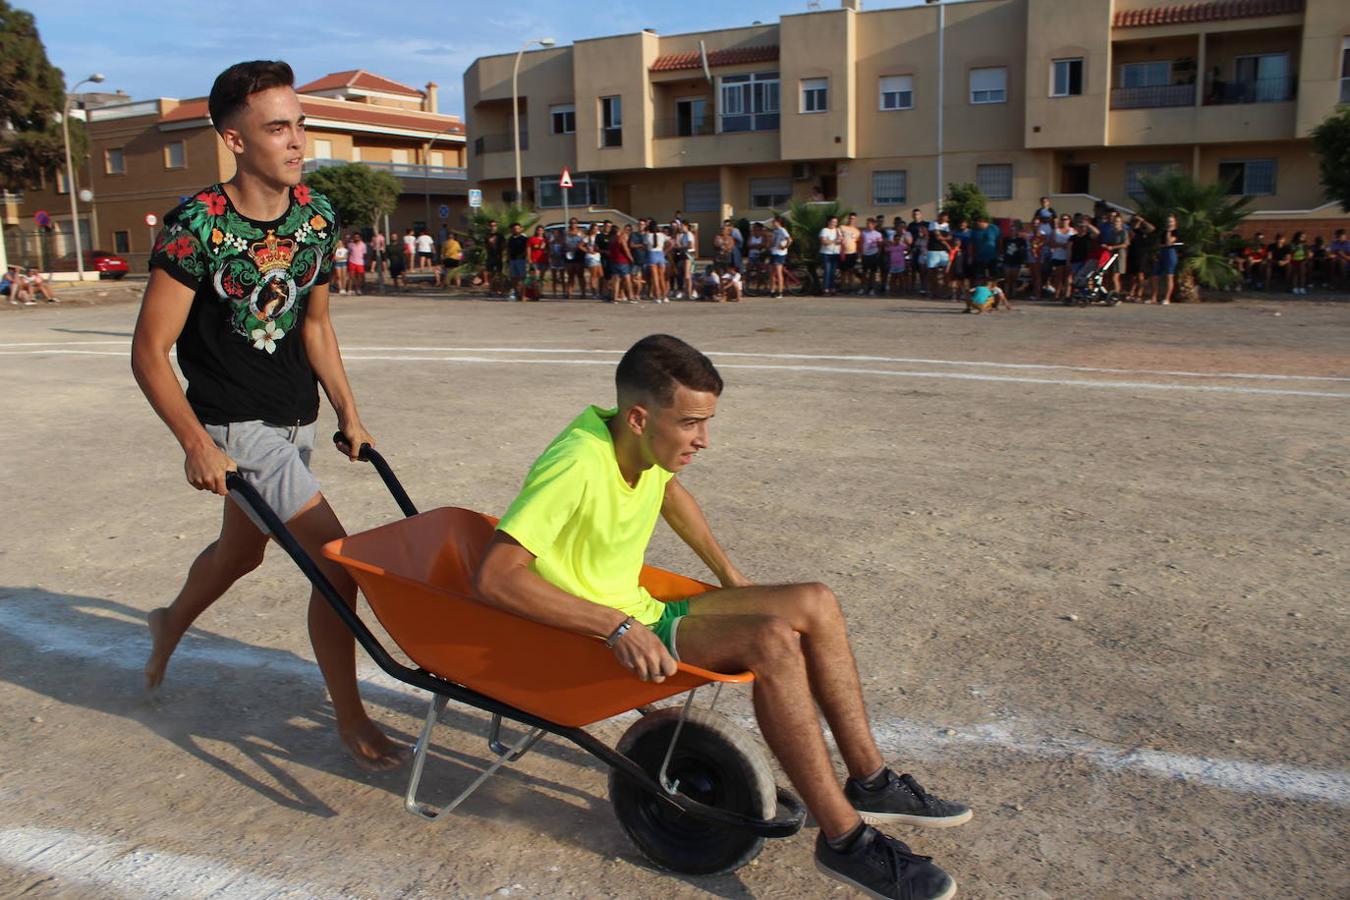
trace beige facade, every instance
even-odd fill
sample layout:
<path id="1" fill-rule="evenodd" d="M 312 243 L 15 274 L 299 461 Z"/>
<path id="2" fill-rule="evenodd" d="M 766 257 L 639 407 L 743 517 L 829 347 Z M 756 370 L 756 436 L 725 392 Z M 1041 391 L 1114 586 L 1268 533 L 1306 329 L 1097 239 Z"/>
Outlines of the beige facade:
<path id="1" fill-rule="evenodd" d="M 1252 194 L 1259 217 L 1339 218 L 1318 184 L 1308 134 L 1350 89 L 1342 83 L 1343 56 L 1350 51 L 1350 5 L 1338 0 L 1219 0 L 1179 4 L 1157 0 L 974 0 L 872 11 L 842 8 L 783 16 L 774 24 L 669 36 L 642 31 L 523 54 L 519 74 L 522 143 L 520 169 L 525 199 L 543 208 L 545 219 L 561 218 L 558 177 L 565 166 L 577 181 L 569 206 L 667 218 L 679 210 L 705 225 L 727 216 L 759 218 L 792 199 L 833 198 L 861 212 L 906 216 L 914 206 L 932 215 L 942 183 L 975 182 L 987 191 L 994 216 L 1026 216 L 1046 193 L 1063 209 L 1088 209 L 1099 199 L 1130 208 L 1140 177 L 1171 166 Z M 470 181 L 493 203 L 513 195 L 515 170 L 511 116 L 513 54 L 478 58 L 464 74 Z M 617 101 L 622 123 L 607 121 Z"/>
<path id="2" fill-rule="evenodd" d="M 78 203 L 82 246 L 112 252 L 127 259 L 133 272 L 144 272 L 155 230 L 144 223 L 148 213 L 161 218 L 187 195 L 234 175 L 234 161 L 210 123 L 205 99 L 165 99 L 108 104 L 87 111 L 91 150 L 87 164 L 76 172 L 77 189 L 90 188 L 95 196 L 92 204 Z M 464 226 L 467 190 L 464 125 L 458 117 L 433 113 L 435 84 L 422 91 L 358 71 L 331 75 L 299 89 L 307 126 L 306 171 L 346 162 L 361 162 L 385 169 L 399 178 L 403 193 L 389 223 L 396 230 L 428 224 L 435 234 L 442 223 L 456 229 Z M 50 173 L 1 206 L 9 261 L 35 265 L 72 252 L 70 201 L 63 173 Z M 52 215 L 55 232 L 44 237 L 38 233 L 32 216 L 41 209 Z"/>

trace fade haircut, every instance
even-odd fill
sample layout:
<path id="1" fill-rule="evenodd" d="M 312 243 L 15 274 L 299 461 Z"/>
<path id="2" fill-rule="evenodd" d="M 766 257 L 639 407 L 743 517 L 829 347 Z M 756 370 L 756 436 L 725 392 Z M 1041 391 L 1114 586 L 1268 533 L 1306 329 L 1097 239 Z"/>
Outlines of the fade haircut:
<path id="1" fill-rule="evenodd" d="M 293 71 L 287 63 L 280 61 L 255 60 L 238 63 L 226 69 L 214 80 L 207 106 L 216 131 L 221 132 L 246 105 L 249 96 L 276 87 L 292 87 L 294 83 Z"/>
<path id="2" fill-rule="evenodd" d="M 641 396 L 649 397 L 663 407 L 667 407 L 672 403 L 678 385 L 683 385 L 691 390 L 707 392 L 719 397 L 723 389 L 723 380 L 707 356 L 680 339 L 666 334 L 656 334 L 645 337 L 630 347 L 619 363 L 616 373 L 616 385 L 620 399 Z"/>

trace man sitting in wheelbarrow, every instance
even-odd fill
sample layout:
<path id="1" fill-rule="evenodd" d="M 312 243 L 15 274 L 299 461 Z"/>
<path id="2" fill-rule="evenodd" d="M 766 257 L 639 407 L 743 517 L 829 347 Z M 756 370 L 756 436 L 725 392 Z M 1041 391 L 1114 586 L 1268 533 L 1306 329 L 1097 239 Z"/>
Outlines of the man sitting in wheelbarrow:
<path id="1" fill-rule="evenodd" d="M 968 807 L 931 796 L 910 775 L 896 775 L 881 758 L 866 715 L 857 670 L 837 597 L 822 584 L 754 585 L 740 573 L 716 540 L 697 502 L 676 477 L 709 442 L 709 425 L 724 383 L 707 357 L 676 337 L 653 334 L 630 347 L 617 368 L 618 410 L 589 407 L 563 430 L 534 463 L 519 495 L 502 518 L 477 575 L 476 586 L 482 601 L 544 624 L 606 638 L 619 662 L 643 680 L 660 681 L 676 672 L 676 659 L 714 671 L 754 673 L 753 705 L 764 738 L 821 828 L 814 857 L 821 872 L 876 896 L 911 900 L 952 897 L 956 883 L 938 867 L 866 823 L 899 823 L 947 828 L 970 820 Z M 639 586 L 639 572 L 659 513 L 715 574 L 724 588 L 664 604 Z M 817 717 L 820 706 L 851 776 L 841 790 Z"/>

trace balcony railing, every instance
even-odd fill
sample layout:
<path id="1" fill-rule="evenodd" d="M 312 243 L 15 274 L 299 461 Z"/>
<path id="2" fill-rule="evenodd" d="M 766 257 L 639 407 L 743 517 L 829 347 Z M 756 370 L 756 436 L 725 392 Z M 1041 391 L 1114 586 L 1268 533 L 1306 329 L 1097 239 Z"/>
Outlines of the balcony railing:
<path id="1" fill-rule="evenodd" d="M 507 133 L 491 134 L 479 136 L 474 141 L 474 151 L 476 155 L 498 152 L 514 152 L 514 137 L 512 132 Z M 528 132 L 523 129 L 520 133 L 520 148 L 523 152 L 529 148 Z"/>
<path id="2" fill-rule="evenodd" d="M 1111 90 L 1110 105 L 1112 109 L 1129 109 L 1195 106 L 1196 88 L 1194 84 L 1177 84 L 1172 85 L 1141 87 L 1115 88 Z"/>
<path id="3" fill-rule="evenodd" d="M 386 162 L 362 162 L 360 163 L 374 169 L 386 171 L 400 178 L 446 179 L 453 180 L 467 180 L 466 168 Z M 303 172 L 310 172 L 324 168 L 349 164 L 349 160 L 327 159 L 312 159 L 304 161 Z"/>
<path id="4" fill-rule="evenodd" d="M 1292 76 L 1261 79 L 1246 81 L 1227 81 L 1217 80 L 1212 83 L 1206 101 L 1208 105 L 1223 105 L 1289 101 L 1294 99 L 1296 94 L 1296 78 Z"/>
<path id="5" fill-rule="evenodd" d="M 716 134 L 715 118 L 710 114 L 701 118 L 681 117 L 666 119 L 658 119 L 653 122 L 653 134 L 654 138 L 689 137 L 705 136 Z"/>

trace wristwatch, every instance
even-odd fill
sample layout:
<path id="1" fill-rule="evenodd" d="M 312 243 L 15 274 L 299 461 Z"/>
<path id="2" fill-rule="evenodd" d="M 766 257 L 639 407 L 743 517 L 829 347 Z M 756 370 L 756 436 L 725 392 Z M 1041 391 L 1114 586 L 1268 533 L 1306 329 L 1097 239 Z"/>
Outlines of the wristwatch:
<path id="1" fill-rule="evenodd" d="M 637 621 L 630 615 L 605 639 L 604 643 L 607 648 L 612 648 Z"/>

